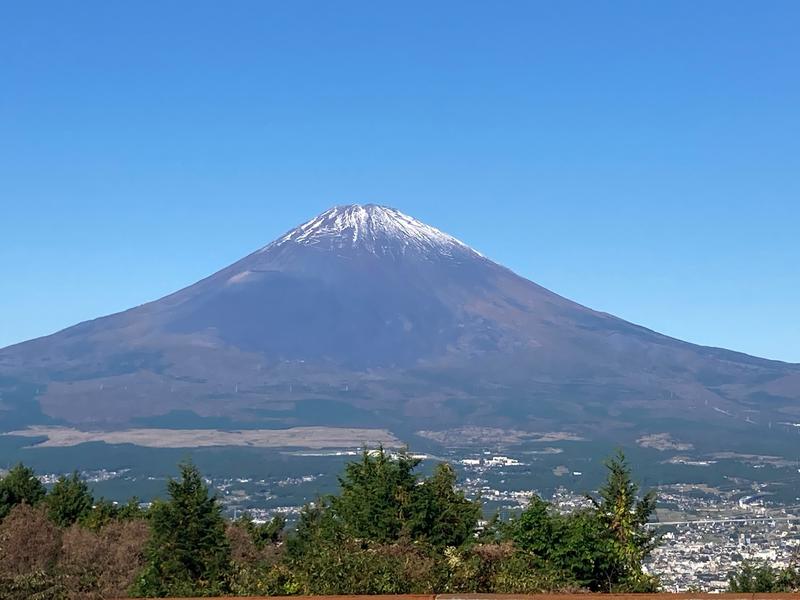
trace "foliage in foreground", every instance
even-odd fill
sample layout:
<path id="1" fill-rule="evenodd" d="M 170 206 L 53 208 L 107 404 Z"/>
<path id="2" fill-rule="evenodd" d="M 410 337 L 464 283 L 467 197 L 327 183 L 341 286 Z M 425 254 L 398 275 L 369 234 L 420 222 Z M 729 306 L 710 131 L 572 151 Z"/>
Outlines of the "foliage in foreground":
<path id="1" fill-rule="evenodd" d="M 739 569 L 729 575 L 729 591 L 736 593 L 783 593 L 800 591 L 800 564 L 793 564 L 783 568 L 773 567 L 767 563 L 758 563 L 747 561 L 741 565 Z"/>
<path id="2" fill-rule="evenodd" d="M 608 478 L 590 508 L 564 515 L 538 497 L 522 512 L 505 522 L 497 517 L 481 524 L 481 504 L 466 498 L 456 486 L 456 474 L 449 465 L 440 464 L 429 477 L 421 477 L 416 471 L 420 461 L 406 452 L 393 455 L 380 448 L 349 464 L 340 478 L 340 492 L 305 506 L 293 531 L 287 533 L 283 517 L 259 525 L 246 518 L 231 522 L 223 518 L 220 505 L 195 466 L 182 463 L 179 478 L 168 483 L 169 497 L 142 511 L 135 500 L 122 507 L 94 497 L 77 475 L 61 479 L 47 495 L 31 471 L 19 464 L 0 484 L 0 598 L 100 598 L 126 595 L 161 596 L 444 593 L 448 592 L 525 593 L 560 591 L 654 591 L 658 581 L 643 574 L 642 563 L 657 542 L 645 526 L 655 507 L 652 494 L 641 496 L 621 453 L 607 462 Z"/>

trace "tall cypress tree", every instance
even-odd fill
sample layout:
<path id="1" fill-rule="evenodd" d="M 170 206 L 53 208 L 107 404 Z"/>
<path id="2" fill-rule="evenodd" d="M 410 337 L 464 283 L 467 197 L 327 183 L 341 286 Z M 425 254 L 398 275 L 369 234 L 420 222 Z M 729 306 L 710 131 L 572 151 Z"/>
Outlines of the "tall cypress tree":
<path id="1" fill-rule="evenodd" d="M 221 506 L 215 496 L 211 495 L 197 468 L 192 463 L 181 463 L 180 468 L 181 476 L 179 480 L 171 479 L 168 483 L 169 501 L 155 503 L 150 513 L 151 527 L 151 537 L 148 547 L 148 564 L 139 580 L 134 587 L 134 593 L 145 596 L 214 596 L 224 593 L 230 568 L 230 547 L 225 534 L 225 523 L 221 513 Z"/>
<path id="2" fill-rule="evenodd" d="M 657 539 L 653 532 L 646 527 L 656 508 L 656 495 L 654 491 L 650 491 L 640 498 L 638 485 L 633 481 L 630 468 L 622 450 L 618 450 L 616 454 L 605 463 L 608 472 L 606 481 L 599 491 L 599 498 L 588 497 L 594 506 L 597 516 L 606 528 L 613 546 L 620 559 L 620 579 L 629 591 L 649 591 L 656 583 L 642 572 L 643 561 L 651 552 L 657 544 Z"/>

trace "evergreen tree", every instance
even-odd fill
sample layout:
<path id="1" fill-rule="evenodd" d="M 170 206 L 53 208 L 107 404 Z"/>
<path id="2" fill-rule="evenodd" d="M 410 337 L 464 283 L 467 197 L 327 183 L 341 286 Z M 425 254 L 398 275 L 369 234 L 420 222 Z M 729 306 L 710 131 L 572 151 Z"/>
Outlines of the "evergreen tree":
<path id="1" fill-rule="evenodd" d="M 740 565 L 738 570 L 729 574 L 729 592 L 738 593 L 780 593 L 795 592 L 800 590 L 800 568 L 793 565 L 783 568 L 774 568 L 768 563 L 757 563 L 746 561 Z"/>
<path id="2" fill-rule="evenodd" d="M 592 591 L 608 591 L 615 576 L 616 559 L 607 530 L 593 511 L 581 510 L 564 516 L 556 512 L 550 504 L 535 495 L 522 514 L 507 525 L 506 530 L 518 551 L 527 557 L 528 563 L 541 573 L 554 589 L 563 588 L 586 588 Z"/>
<path id="3" fill-rule="evenodd" d="M 94 503 L 92 495 L 85 481 L 80 478 L 76 470 L 68 477 L 61 476 L 46 497 L 49 517 L 59 526 L 66 527 L 86 517 L 90 512 Z"/>
<path id="4" fill-rule="evenodd" d="M 215 496 L 211 495 L 197 468 L 190 463 L 182 463 L 180 467 L 181 476 L 179 480 L 171 479 L 168 483 L 169 501 L 155 503 L 150 511 L 151 537 L 148 547 L 148 559 L 146 568 L 134 588 L 135 593 L 146 596 L 188 596 L 192 595 L 215 596 L 224 593 L 230 568 L 230 548 L 225 533 L 225 522 L 221 513 L 221 507 Z"/>
<path id="5" fill-rule="evenodd" d="M 600 490 L 599 499 L 589 498 L 594 508 L 563 515 L 553 510 L 550 504 L 535 496 L 524 512 L 506 526 L 506 534 L 533 565 L 547 575 L 546 579 L 556 588 L 581 587 L 597 592 L 628 591 L 655 591 L 657 581 L 643 573 L 642 564 L 657 541 L 646 525 L 655 508 L 655 496 L 652 492 L 638 499 L 639 487 L 632 481 L 630 470 L 623 454 L 619 452 L 606 463 L 609 475 Z"/>
<path id="6" fill-rule="evenodd" d="M 142 508 L 138 497 L 132 496 L 125 504 L 118 507 L 117 518 L 124 521 L 145 518 L 148 513 L 146 509 Z"/>
<path id="7" fill-rule="evenodd" d="M 263 523 L 255 523 L 250 516 L 246 514 L 240 518 L 235 524 L 243 527 L 256 547 L 261 549 L 271 544 L 275 544 L 283 537 L 286 524 L 286 520 L 284 516 L 279 514 L 275 516 L 270 520 Z"/>
<path id="8" fill-rule="evenodd" d="M 101 497 L 94 505 L 89 512 L 80 519 L 80 525 L 96 531 L 115 520 L 119 518 L 119 508 L 112 502 Z"/>
<path id="9" fill-rule="evenodd" d="M 14 506 L 23 503 L 35 505 L 45 497 L 46 490 L 42 483 L 37 479 L 34 471 L 18 462 L 0 481 L 0 519 L 4 518 Z"/>
<path id="10" fill-rule="evenodd" d="M 318 498 L 315 502 L 306 504 L 301 510 L 294 531 L 287 539 L 287 549 L 289 557 L 293 560 L 302 560 L 311 553 L 319 550 L 324 546 L 331 546 L 338 547 L 346 539 L 341 525 L 335 515 L 331 505 L 331 496 Z"/>
<path id="11" fill-rule="evenodd" d="M 464 493 L 456 489 L 456 473 L 449 464 L 441 463 L 436 467 L 434 474 L 413 490 L 413 499 L 410 509 L 409 533 L 412 538 L 426 541 L 434 547 L 441 548 L 450 546 L 457 547 L 462 545 L 473 537 L 482 511 L 480 501 L 471 501 L 465 498 Z"/>
<path id="12" fill-rule="evenodd" d="M 360 461 L 349 463 L 340 479 L 341 494 L 331 498 L 332 509 L 348 535 L 353 538 L 382 543 L 395 541 L 405 532 L 409 521 L 412 500 L 417 484 L 417 478 L 413 471 L 420 461 L 404 451 L 393 457 L 387 454 L 382 446 L 375 452 L 364 450 Z"/>
<path id="13" fill-rule="evenodd" d="M 557 525 L 557 521 L 551 513 L 551 505 L 538 496 L 533 496 L 525 510 L 516 518 L 511 521 L 506 527 L 507 536 L 514 541 L 515 545 L 520 549 L 542 559 L 547 559 L 555 542 Z"/>
<path id="14" fill-rule="evenodd" d="M 646 577 L 642 571 L 643 562 L 657 544 L 657 539 L 652 531 L 646 526 L 656 507 L 656 494 L 652 490 L 639 499 L 639 486 L 632 480 L 630 468 L 622 450 L 618 450 L 616 454 L 604 464 L 608 471 L 606 481 L 599 491 L 599 499 L 588 496 L 595 509 L 597 516 L 606 528 L 621 562 L 621 569 L 624 573 L 619 576 L 632 591 L 648 591 L 656 584 L 651 578 Z"/>

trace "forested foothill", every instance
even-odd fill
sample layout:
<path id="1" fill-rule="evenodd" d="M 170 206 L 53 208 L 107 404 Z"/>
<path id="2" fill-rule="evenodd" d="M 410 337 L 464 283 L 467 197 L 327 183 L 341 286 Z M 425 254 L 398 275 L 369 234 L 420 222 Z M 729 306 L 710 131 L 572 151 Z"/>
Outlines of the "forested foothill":
<path id="1" fill-rule="evenodd" d="M 470 500 L 459 490 L 453 468 L 441 462 L 428 477 L 418 474 L 419 459 L 407 452 L 391 453 L 380 448 L 365 452 L 340 475 L 338 494 L 321 497 L 305 506 L 291 528 L 281 515 L 261 524 L 247 518 L 225 519 L 220 503 L 192 463 L 181 463 L 179 477 L 168 482 L 167 497 L 143 508 L 135 497 L 123 506 L 95 497 L 77 473 L 59 479 L 48 492 L 30 468 L 17 464 L 0 482 L 0 598 L 50 599 L 189 596 L 328 594 L 601 592 L 651 592 L 659 589 L 658 576 L 646 573 L 642 565 L 659 540 L 647 524 L 655 511 L 656 497 L 652 492 L 641 495 L 621 452 L 606 461 L 607 479 L 587 508 L 564 515 L 538 496 L 523 510 L 507 517 L 483 515 L 480 499 Z M 800 588 L 798 568 L 775 570 L 766 565 L 745 564 L 740 572 L 731 574 L 731 592 L 788 591 Z"/>

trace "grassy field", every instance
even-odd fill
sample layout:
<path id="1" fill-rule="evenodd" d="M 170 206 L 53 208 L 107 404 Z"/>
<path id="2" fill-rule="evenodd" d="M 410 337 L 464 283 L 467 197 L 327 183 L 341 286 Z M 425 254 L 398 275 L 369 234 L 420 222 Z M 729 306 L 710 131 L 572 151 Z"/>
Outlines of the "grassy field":
<path id="1" fill-rule="evenodd" d="M 364 445 L 375 446 L 382 444 L 387 447 L 399 447 L 402 443 L 386 429 L 318 427 L 298 427 L 286 429 L 257 429 L 226 431 L 215 429 L 179 429 L 139 428 L 114 431 L 85 431 L 67 427 L 33 426 L 25 429 L 10 432 L 5 435 L 45 439 L 36 443 L 37 447 L 68 447 L 90 442 L 104 442 L 110 444 L 132 444 L 137 446 L 153 448 L 195 448 L 217 446 L 239 446 L 259 448 L 277 448 L 294 447 L 315 449 L 330 448 L 350 448 Z"/>

